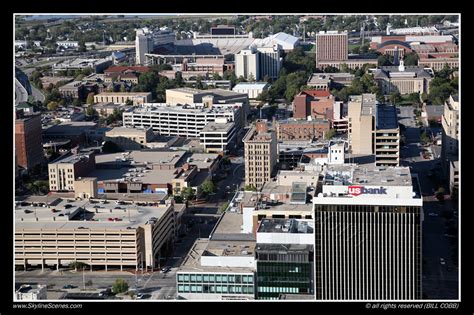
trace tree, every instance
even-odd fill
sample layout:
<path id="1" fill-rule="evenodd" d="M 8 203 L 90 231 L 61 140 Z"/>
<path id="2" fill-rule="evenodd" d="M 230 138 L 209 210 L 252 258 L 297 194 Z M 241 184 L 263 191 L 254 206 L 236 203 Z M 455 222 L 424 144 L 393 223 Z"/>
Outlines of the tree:
<path id="1" fill-rule="evenodd" d="M 206 179 L 201 185 L 201 189 L 204 194 L 207 195 L 214 192 L 216 189 L 215 185 L 212 180 Z"/>
<path id="2" fill-rule="evenodd" d="M 53 111 L 57 110 L 58 106 L 59 106 L 58 102 L 54 101 L 52 101 L 47 104 L 47 108 L 49 111 Z"/>
<path id="3" fill-rule="evenodd" d="M 93 107 L 91 103 L 87 108 L 86 111 L 86 115 L 89 116 L 94 116 L 96 113 L 95 109 Z"/>
<path id="4" fill-rule="evenodd" d="M 391 59 L 390 56 L 383 54 L 379 56 L 377 60 L 377 64 L 379 67 L 384 66 L 391 66 L 394 64 L 389 60 Z"/>
<path id="5" fill-rule="evenodd" d="M 390 95 L 389 99 L 392 104 L 395 105 L 399 104 L 402 100 L 401 94 L 397 91 L 398 92 L 392 92 Z"/>
<path id="6" fill-rule="evenodd" d="M 244 188 L 245 191 L 257 191 L 256 187 L 253 185 L 246 185 Z"/>
<path id="7" fill-rule="evenodd" d="M 254 77 L 253 73 L 250 73 L 247 80 L 249 81 L 247 82 L 255 82 L 255 75 Z"/>
<path id="8" fill-rule="evenodd" d="M 226 201 L 226 202 L 222 204 L 219 208 L 218 213 L 220 214 L 224 212 L 227 208 L 229 205 L 229 201 Z"/>
<path id="9" fill-rule="evenodd" d="M 417 66 L 419 58 L 417 54 L 413 52 L 409 53 L 407 53 L 404 57 L 404 65 L 407 66 Z"/>
<path id="10" fill-rule="evenodd" d="M 190 200 L 194 199 L 195 195 L 194 189 L 193 189 L 190 187 L 186 187 L 181 190 L 181 197 L 185 200 Z"/>
<path id="11" fill-rule="evenodd" d="M 94 104 L 94 93 L 92 92 L 88 94 L 87 98 L 86 103 L 90 105 Z"/>
<path id="12" fill-rule="evenodd" d="M 116 294 L 127 292 L 129 287 L 126 281 L 122 279 L 116 279 L 115 282 L 112 287 L 112 291 L 115 295 Z"/>
<path id="13" fill-rule="evenodd" d="M 79 269 L 80 270 L 88 266 L 87 265 L 87 264 L 83 262 L 74 261 L 69 264 L 69 268 L 77 270 Z"/>
<path id="14" fill-rule="evenodd" d="M 326 132 L 325 133 L 325 138 L 326 140 L 330 140 L 332 138 L 336 135 L 336 130 L 334 129 L 330 129 Z"/>
<path id="15" fill-rule="evenodd" d="M 75 98 L 73 101 L 73 106 L 78 107 L 82 105 L 82 103 L 80 99 L 79 98 Z"/>
<path id="16" fill-rule="evenodd" d="M 427 133 L 426 132 L 425 130 L 422 134 L 421 132 L 420 139 L 422 143 L 422 144 L 426 144 L 430 142 L 430 139 Z"/>

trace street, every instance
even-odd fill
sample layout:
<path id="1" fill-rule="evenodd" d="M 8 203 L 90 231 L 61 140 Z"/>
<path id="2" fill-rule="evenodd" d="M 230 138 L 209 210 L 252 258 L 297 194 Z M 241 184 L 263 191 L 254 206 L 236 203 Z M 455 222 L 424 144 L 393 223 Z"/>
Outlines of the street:
<path id="1" fill-rule="evenodd" d="M 458 268 L 454 263 L 452 258 L 454 249 L 451 239 L 445 236 L 446 232 L 445 226 L 447 221 L 442 215 L 443 211 L 451 212 L 457 209 L 457 204 L 451 202 L 451 200 L 446 200 L 442 203 L 435 198 L 434 192 L 437 188 L 437 183 L 433 178 L 429 176 L 430 172 L 435 173 L 440 168 L 437 157 L 440 155 L 440 147 L 431 145 L 430 148 L 433 153 L 434 159 L 424 159 L 420 153 L 422 148 L 419 144 L 420 140 L 420 130 L 416 125 L 412 106 L 400 107 L 399 122 L 406 126 L 405 136 L 406 138 L 406 144 L 401 150 L 401 164 L 405 166 L 410 166 L 413 173 L 418 173 L 424 204 L 423 202 L 424 219 L 422 226 L 423 239 L 422 246 L 423 265 L 422 270 L 423 298 L 430 299 L 458 299 Z"/>

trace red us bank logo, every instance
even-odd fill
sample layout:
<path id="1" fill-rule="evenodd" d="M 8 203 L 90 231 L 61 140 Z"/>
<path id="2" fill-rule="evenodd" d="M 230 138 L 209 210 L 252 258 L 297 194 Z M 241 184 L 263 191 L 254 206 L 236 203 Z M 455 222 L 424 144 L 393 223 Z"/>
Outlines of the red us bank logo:
<path id="1" fill-rule="evenodd" d="M 348 188 L 348 192 L 350 195 L 357 196 L 361 194 L 387 194 L 386 190 L 387 189 L 382 187 L 378 188 L 366 188 L 363 186 L 349 186 Z"/>
<path id="2" fill-rule="evenodd" d="M 349 186 L 348 188 L 348 192 L 350 195 L 357 196 L 361 194 L 362 192 L 362 188 L 364 187 L 360 186 Z"/>

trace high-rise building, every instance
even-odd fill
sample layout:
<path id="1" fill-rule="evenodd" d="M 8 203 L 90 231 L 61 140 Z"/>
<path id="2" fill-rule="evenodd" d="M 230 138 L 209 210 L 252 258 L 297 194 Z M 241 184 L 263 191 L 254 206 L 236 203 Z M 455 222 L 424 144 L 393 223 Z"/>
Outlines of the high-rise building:
<path id="1" fill-rule="evenodd" d="M 269 182 L 277 162 L 277 158 L 278 154 L 277 149 L 277 143 L 275 131 L 268 129 L 267 122 L 266 120 L 256 120 L 256 126 L 251 128 L 244 138 L 243 140 L 245 148 L 245 185 L 251 185 L 258 189 L 261 189 L 265 182 Z"/>
<path id="2" fill-rule="evenodd" d="M 390 105 L 376 104 L 375 94 L 364 94 L 350 97 L 348 109 L 349 117 L 349 130 L 348 134 L 350 149 L 352 154 L 360 154 L 375 155 L 375 162 L 376 166 L 399 166 L 400 136 L 396 108 Z"/>
<path id="3" fill-rule="evenodd" d="M 259 69 L 260 77 L 257 79 L 260 80 L 267 76 L 274 79 L 278 78 L 278 75 L 281 67 L 280 52 L 280 46 L 277 44 L 269 46 L 257 46 L 258 55 L 259 59 Z"/>
<path id="4" fill-rule="evenodd" d="M 146 53 L 150 53 L 153 49 L 153 40 L 147 28 L 143 29 L 138 29 L 136 32 L 135 46 L 136 52 L 136 64 L 140 65 L 144 65 L 145 63 L 145 55 Z"/>
<path id="5" fill-rule="evenodd" d="M 29 170 L 36 165 L 41 164 L 44 160 L 42 144 L 42 135 L 41 114 L 24 116 L 21 110 L 16 113 L 15 126 L 15 149 L 17 160 L 17 165 Z"/>
<path id="6" fill-rule="evenodd" d="M 459 100 L 458 95 L 451 95 L 445 103 L 444 108 L 444 112 L 441 120 L 442 120 L 443 133 L 441 158 L 445 176 L 447 176 L 450 169 L 450 161 L 458 161 L 459 139 Z"/>
<path id="7" fill-rule="evenodd" d="M 316 67 L 319 68 L 319 61 L 346 61 L 348 58 L 348 36 L 347 32 L 329 31 L 326 32 L 322 31 L 316 35 Z"/>
<path id="8" fill-rule="evenodd" d="M 349 146 L 351 154 L 374 154 L 373 149 L 375 125 L 376 98 L 375 94 L 363 94 L 361 95 L 350 96 L 348 104 L 348 120 L 349 118 L 348 133 Z"/>
<path id="9" fill-rule="evenodd" d="M 250 49 L 245 49 L 240 51 L 239 53 L 235 55 L 235 72 L 237 77 L 241 76 L 247 79 L 252 76 L 253 76 L 255 80 L 260 80 L 260 74 L 259 70 L 260 70 L 259 62 L 260 60 L 258 51 L 253 47 L 248 48 Z"/>
<path id="10" fill-rule="evenodd" d="M 423 201 L 417 176 L 411 176 L 409 168 L 405 167 L 382 168 L 371 166 L 338 165 L 328 167 L 323 179 L 316 189 L 316 195 L 313 199 L 315 216 L 315 291 L 317 300 L 413 300 L 422 298 L 422 253 L 421 249 L 422 231 L 422 209 Z"/>

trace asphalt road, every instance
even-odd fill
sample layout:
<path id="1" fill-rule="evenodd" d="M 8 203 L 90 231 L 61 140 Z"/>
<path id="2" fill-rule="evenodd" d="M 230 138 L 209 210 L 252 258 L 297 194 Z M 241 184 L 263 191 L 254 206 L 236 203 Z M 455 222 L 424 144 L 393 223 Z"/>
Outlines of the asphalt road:
<path id="1" fill-rule="evenodd" d="M 453 211 L 457 206 L 448 200 L 441 204 L 434 196 L 434 191 L 438 188 L 436 182 L 428 175 L 432 169 L 436 170 L 439 169 L 439 161 L 437 158 L 440 153 L 440 146 L 431 146 L 430 149 L 433 153 L 435 159 L 425 159 L 420 155 L 422 148 L 419 144 L 420 140 L 420 129 L 416 127 L 412 107 L 402 107 L 400 113 L 400 122 L 406 126 L 405 136 L 406 138 L 406 144 L 401 151 L 401 165 L 410 166 L 413 172 L 418 174 L 424 202 L 423 208 L 424 214 L 424 220 L 422 224 L 423 237 L 422 244 L 422 254 L 424 262 L 422 269 L 422 291 L 425 299 L 458 299 L 458 268 L 454 264 L 451 258 L 453 250 L 453 245 L 450 239 L 445 236 L 445 220 L 441 215 L 443 210 Z M 440 262 L 441 257 L 446 262 L 443 266 Z M 429 213 L 434 213 L 438 216 L 430 216 Z"/>
<path id="2" fill-rule="evenodd" d="M 16 78 L 15 79 L 15 104 L 20 104 L 18 103 L 26 102 L 28 99 L 28 95 L 26 90 Z"/>

